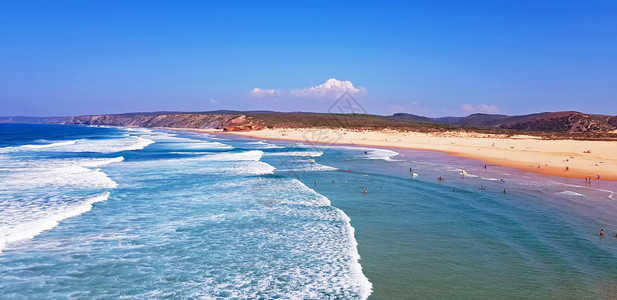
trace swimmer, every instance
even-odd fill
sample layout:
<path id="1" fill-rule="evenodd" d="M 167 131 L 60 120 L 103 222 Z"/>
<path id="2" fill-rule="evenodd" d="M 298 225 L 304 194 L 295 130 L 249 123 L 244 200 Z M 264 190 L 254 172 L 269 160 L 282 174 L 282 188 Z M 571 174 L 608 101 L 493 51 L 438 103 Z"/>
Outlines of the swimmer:
<path id="1" fill-rule="evenodd" d="M 335 183 L 335 180 L 332 180 L 332 183 Z"/>
<path id="2" fill-rule="evenodd" d="M 600 231 L 600 234 L 601 236 L 604 235 L 604 232 L 602 228 Z"/>
<path id="3" fill-rule="evenodd" d="M 365 194 L 367 194 L 367 190 L 365 188 L 364 193 Z"/>
<path id="4" fill-rule="evenodd" d="M 503 192 L 505 195 L 507 192 L 505 188 Z"/>
<path id="5" fill-rule="evenodd" d="M 314 184 L 317 185 L 316 181 L 314 181 Z"/>

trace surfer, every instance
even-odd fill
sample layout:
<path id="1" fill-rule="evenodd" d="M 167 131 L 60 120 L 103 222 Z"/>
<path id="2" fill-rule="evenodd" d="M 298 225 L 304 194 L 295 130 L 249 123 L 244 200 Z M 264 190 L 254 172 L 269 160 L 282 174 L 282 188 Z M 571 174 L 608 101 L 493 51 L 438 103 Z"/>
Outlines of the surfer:
<path id="1" fill-rule="evenodd" d="M 440 176 L 438 178 L 439 182 L 440 181 L 444 180 L 444 178 Z"/>

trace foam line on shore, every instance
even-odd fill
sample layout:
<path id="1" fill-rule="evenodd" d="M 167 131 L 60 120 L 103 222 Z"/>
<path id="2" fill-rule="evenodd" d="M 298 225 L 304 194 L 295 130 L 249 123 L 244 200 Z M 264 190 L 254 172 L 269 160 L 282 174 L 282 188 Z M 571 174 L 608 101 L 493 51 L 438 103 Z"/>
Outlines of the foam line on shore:
<path id="1" fill-rule="evenodd" d="M 59 225 L 60 222 L 66 219 L 80 215 L 91 210 L 94 203 L 99 202 L 106 201 L 111 193 L 108 192 L 103 193 L 88 199 L 82 203 L 74 206 L 64 207 L 59 209 L 55 212 L 51 212 L 47 217 L 29 222 L 15 225 L 5 225 L 0 228 L 0 254 L 5 247 L 7 244 L 23 240 L 31 239 L 43 232 L 51 229 Z"/>

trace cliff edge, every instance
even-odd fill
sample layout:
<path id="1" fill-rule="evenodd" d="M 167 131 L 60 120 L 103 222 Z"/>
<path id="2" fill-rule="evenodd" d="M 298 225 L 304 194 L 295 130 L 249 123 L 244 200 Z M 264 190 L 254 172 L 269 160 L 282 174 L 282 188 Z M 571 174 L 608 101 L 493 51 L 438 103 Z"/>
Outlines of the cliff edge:
<path id="1" fill-rule="evenodd" d="M 260 129 L 252 122 L 251 118 L 240 114 L 209 114 L 187 113 L 172 113 L 168 114 L 119 114 L 101 115 L 81 116 L 71 117 L 62 124 L 87 125 L 102 125 L 132 127 L 150 127 L 173 128 L 215 129 L 220 129 L 226 131 L 246 131 Z"/>

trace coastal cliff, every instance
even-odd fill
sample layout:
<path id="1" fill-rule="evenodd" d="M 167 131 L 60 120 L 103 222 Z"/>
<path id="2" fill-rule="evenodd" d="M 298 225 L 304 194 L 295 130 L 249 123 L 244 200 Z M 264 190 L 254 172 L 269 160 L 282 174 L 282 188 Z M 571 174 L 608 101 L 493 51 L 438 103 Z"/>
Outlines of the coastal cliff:
<path id="1" fill-rule="evenodd" d="M 81 116 L 71 117 L 67 120 L 63 122 L 64 124 L 85 125 L 103 125 L 133 127 L 150 127 L 173 128 L 215 129 L 221 129 L 225 131 L 245 131 L 261 129 L 253 123 L 250 117 L 242 114 L 210 114 L 188 113 L 152 113 L 150 114 L 119 114 L 101 115 Z"/>

